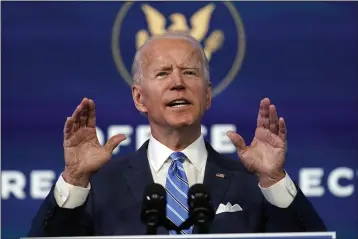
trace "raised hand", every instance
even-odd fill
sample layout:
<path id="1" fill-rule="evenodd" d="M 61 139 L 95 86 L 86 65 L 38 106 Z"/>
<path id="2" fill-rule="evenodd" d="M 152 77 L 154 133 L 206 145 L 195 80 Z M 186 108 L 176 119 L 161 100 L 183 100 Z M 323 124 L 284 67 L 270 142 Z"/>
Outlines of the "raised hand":
<path id="1" fill-rule="evenodd" d="M 64 127 L 64 140 L 63 144 L 64 148 L 65 165 L 65 169 L 62 175 L 66 182 L 75 186 L 86 187 L 88 184 L 90 177 L 108 161 L 109 161 L 116 146 L 126 138 L 122 133 L 111 137 L 103 147 L 99 143 L 96 132 L 96 120 L 95 105 L 93 101 L 85 97 L 73 113 L 71 117 L 68 117 Z"/>
<path id="2" fill-rule="evenodd" d="M 266 98 L 261 101 L 257 122 L 257 126 L 254 138 L 249 146 L 246 146 L 244 139 L 238 134 L 232 131 L 227 132 L 228 136 L 237 149 L 238 156 L 248 170 L 257 174 L 259 178 L 260 185 L 263 187 L 269 187 L 284 178 L 285 174 L 283 168 L 283 166 L 287 149 L 287 134 L 285 122 L 283 118 L 278 118 L 276 108 L 275 106 L 270 104 L 270 100 Z"/>

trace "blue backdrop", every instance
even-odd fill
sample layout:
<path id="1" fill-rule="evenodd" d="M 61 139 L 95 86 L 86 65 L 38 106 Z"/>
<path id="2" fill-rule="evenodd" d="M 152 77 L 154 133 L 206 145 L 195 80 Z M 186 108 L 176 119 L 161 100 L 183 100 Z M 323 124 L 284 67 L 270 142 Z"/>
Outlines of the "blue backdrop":
<path id="1" fill-rule="evenodd" d="M 62 133 L 65 120 L 85 95 L 95 100 L 97 111 L 98 134 L 102 142 L 115 132 L 125 132 L 129 138 L 115 153 L 115 157 L 136 150 L 147 136 L 147 120 L 135 110 L 127 82 L 130 78 L 126 75 L 136 49 L 136 44 L 158 27 L 161 20 L 166 19 L 165 27 L 186 27 L 185 18 L 190 23 L 189 28 L 196 32 L 208 26 L 208 32 L 200 39 L 210 56 L 212 79 L 216 92 L 211 109 L 203 120 L 203 133 L 218 151 L 237 157 L 223 132 L 233 126 L 248 142 L 252 139 L 260 100 L 266 96 L 271 98 L 281 116 L 285 117 L 288 128 L 288 154 L 286 166 L 288 172 L 300 185 L 322 217 L 330 230 L 337 231 L 339 238 L 356 238 L 358 225 L 357 212 L 357 121 L 357 3 L 315 2 L 236 2 L 231 4 L 203 2 L 162 2 L 125 4 L 120 2 L 1 2 L 2 36 L 1 86 L 2 114 L 1 154 L 2 166 L 2 238 L 13 238 L 24 236 L 29 228 L 31 220 L 49 189 L 63 169 Z M 153 12 L 145 14 L 147 8 Z M 157 18 L 157 23 L 150 22 Z"/>

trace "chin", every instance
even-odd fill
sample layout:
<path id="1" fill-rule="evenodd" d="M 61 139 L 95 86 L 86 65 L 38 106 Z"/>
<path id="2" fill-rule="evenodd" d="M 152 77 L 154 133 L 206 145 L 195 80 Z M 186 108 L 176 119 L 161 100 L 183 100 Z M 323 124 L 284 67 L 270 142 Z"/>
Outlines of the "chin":
<path id="1" fill-rule="evenodd" d="M 178 128 L 189 127 L 195 124 L 198 121 L 194 118 L 196 117 L 180 116 L 174 116 L 167 119 L 168 124 L 172 127 L 174 128 Z"/>

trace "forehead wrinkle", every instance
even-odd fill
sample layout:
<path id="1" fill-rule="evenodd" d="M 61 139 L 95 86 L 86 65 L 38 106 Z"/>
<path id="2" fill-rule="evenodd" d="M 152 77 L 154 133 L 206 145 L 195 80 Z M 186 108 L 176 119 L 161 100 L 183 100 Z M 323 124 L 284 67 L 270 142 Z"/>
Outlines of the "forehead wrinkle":
<path id="1" fill-rule="evenodd" d="M 173 67 L 173 65 L 177 65 L 178 67 L 195 68 L 200 68 L 204 66 L 204 62 L 202 62 L 200 49 L 198 49 L 190 42 L 180 39 L 156 39 L 151 42 L 143 47 L 141 54 L 142 54 L 142 62 L 144 70 L 156 71 L 168 67 Z M 179 44 L 181 46 L 185 46 L 185 50 L 181 58 L 178 59 L 178 55 L 174 55 L 168 54 L 163 56 L 161 52 L 163 52 L 162 47 L 161 41 L 165 41 L 164 45 L 169 43 L 167 42 L 171 42 L 173 46 L 174 47 Z M 181 43 L 174 44 L 172 42 L 177 40 Z M 155 61 L 150 60 L 155 58 Z M 153 64 L 155 64 L 153 70 Z"/>
<path id="2" fill-rule="evenodd" d="M 168 63 L 168 59 L 162 56 L 158 56 L 160 57 L 156 57 L 156 61 L 149 61 L 147 65 L 146 66 L 148 70 L 153 71 L 157 71 L 161 70 L 165 68 L 169 68 L 173 67 L 173 64 L 169 62 Z"/>
<path id="3" fill-rule="evenodd" d="M 183 59 L 182 62 L 178 64 L 181 67 L 198 67 L 198 65 L 201 66 L 203 65 L 201 61 L 201 58 L 199 52 L 195 49 L 193 49 L 193 50 L 189 52 L 185 55 L 183 57 L 184 61 Z M 186 60 L 187 59 L 189 60 Z"/>

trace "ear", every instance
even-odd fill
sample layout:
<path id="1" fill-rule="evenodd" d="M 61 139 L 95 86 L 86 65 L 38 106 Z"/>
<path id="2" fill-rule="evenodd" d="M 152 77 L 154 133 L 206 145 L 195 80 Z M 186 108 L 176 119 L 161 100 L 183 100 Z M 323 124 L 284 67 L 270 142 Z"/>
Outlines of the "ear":
<path id="1" fill-rule="evenodd" d="M 143 113 L 147 113 L 147 110 L 143 102 L 144 97 L 143 96 L 142 91 L 142 87 L 138 84 L 134 84 L 132 87 L 132 95 L 134 103 L 136 107 L 139 111 Z"/>
<path id="2" fill-rule="evenodd" d="M 211 82 L 208 82 L 207 88 L 206 99 L 206 110 L 208 110 L 211 106 L 212 95 L 212 91 Z"/>

